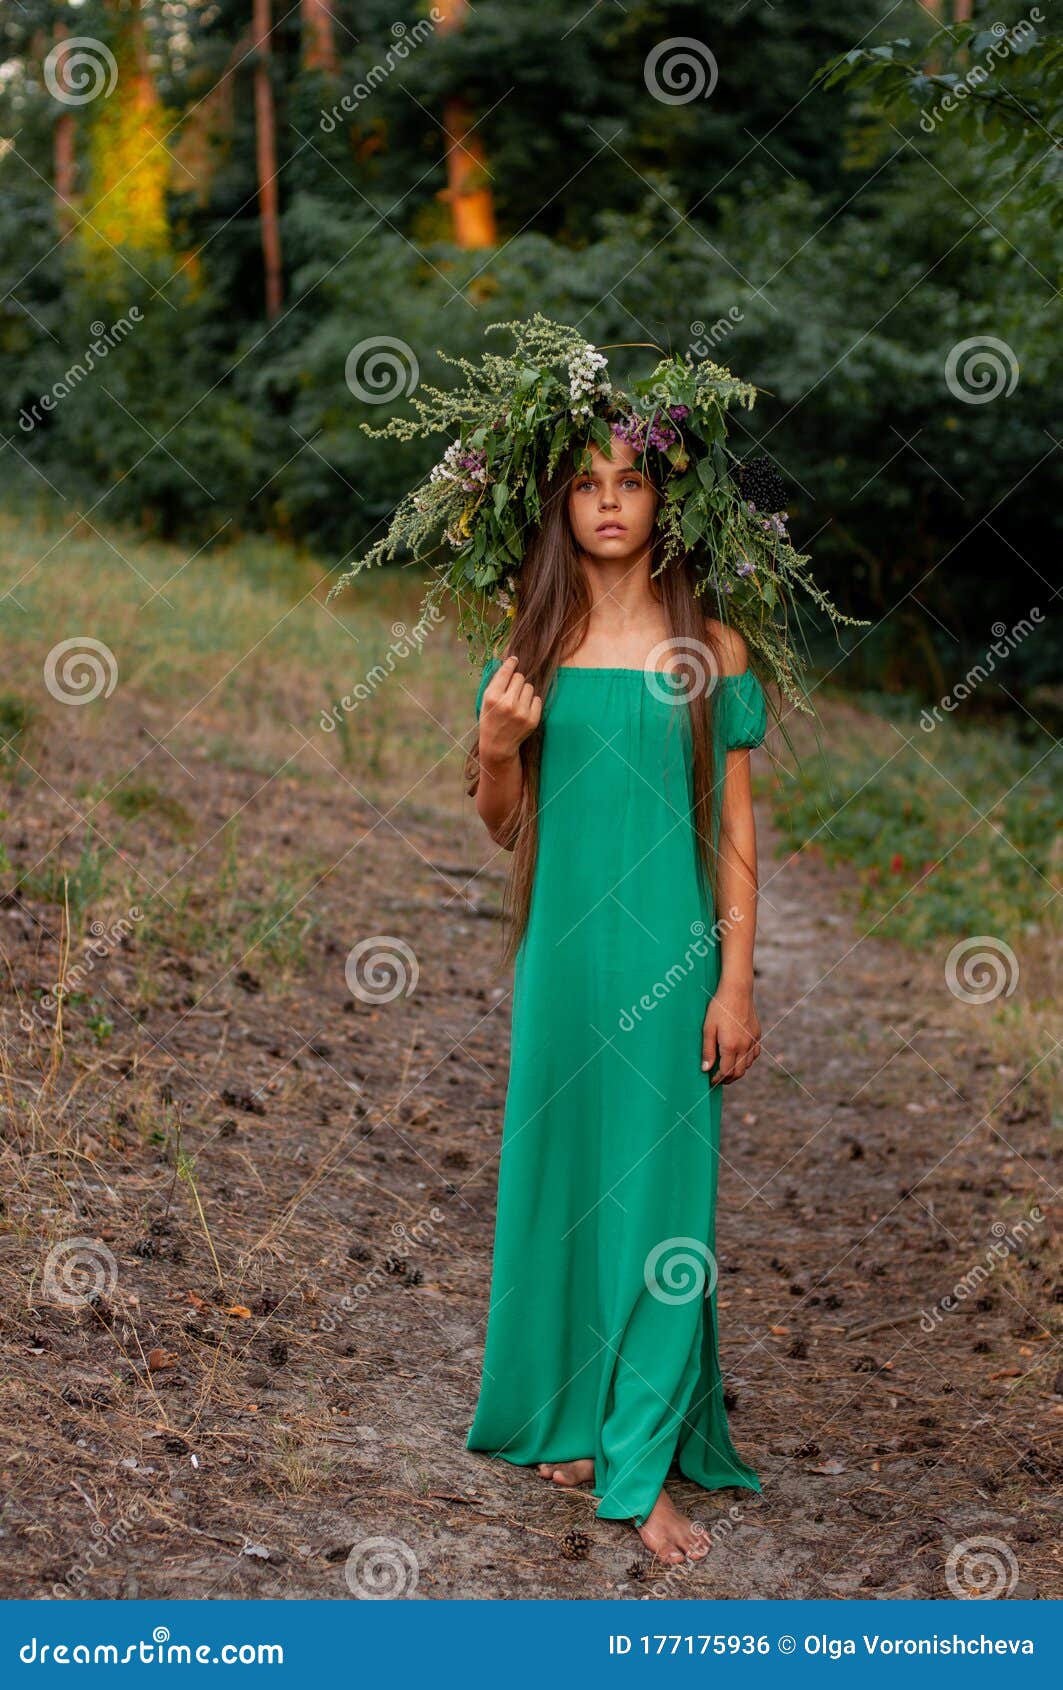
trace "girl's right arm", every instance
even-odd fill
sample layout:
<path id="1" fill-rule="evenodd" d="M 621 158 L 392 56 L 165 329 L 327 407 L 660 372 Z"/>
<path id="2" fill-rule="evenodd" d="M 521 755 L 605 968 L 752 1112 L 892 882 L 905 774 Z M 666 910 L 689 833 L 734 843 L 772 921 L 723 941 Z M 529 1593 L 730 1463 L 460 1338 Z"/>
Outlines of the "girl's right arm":
<path id="1" fill-rule="evenodd" d="M 478 751 L 480 778 L 476 793 L 477 810 L 493 840 L 503 848 L 511 849 L 515 840 L 523 786 L 520 746 L 536 729 L 541 718 L 542 701 L 517 668 L 517 657 L 509 656 L 502 663 L 486 687 L 481 704 Z"/>

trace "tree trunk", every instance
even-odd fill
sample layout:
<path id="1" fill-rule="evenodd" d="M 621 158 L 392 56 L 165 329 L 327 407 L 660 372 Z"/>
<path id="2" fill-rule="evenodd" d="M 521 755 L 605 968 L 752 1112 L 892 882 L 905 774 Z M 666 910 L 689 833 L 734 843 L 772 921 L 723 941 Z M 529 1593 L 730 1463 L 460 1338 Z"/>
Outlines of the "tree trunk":
<path id="1" fill-rule="evenodd" d="M 307 69 L 322 71 L 333 78 L 338 74 L 338 60 L 336 50 L 332 0 L 301 0 L 304 63 Z"/>
<path id="2" fill-rule="evenodd" d="M 484 148 L 473 130 L 473 115 L 468 102 L 460 96 L 453 96 L 445 102 L 443 121 L 447 142 L 447 188 L 440 197 L 450 202 L 454 243 L 465 250 L 497 245 L 495 217 Z M 437 9 L 442 15 L 439 27 L 441 33 L 464 28 L 469 0 L 438 0 Z"/>
<path id="3" fill-rule="evenodd" d="M 210 196 L 212 180 L 219 163 L 227 157 L 231 144 L 235 118 L 235 77 L 253 49 L 253 33 L 248 29 L 236 42 L 220 77 L 196 97 L 178 135 L 167 144 L 177 166 L 175 180 L 184 192 L 194 192 L 200 205 L 207 205 Z"/>
<path id="4" fill-rule="evenodd" d="M 253 35 L 256 51 L 254 86 L 256 125 L 256 154 L 260 226 L 263 255 L 265 308 L 267 318 L 274 321 L 280 314 L 283 304 L 281 247 L 278 212 L 276 128 L 271 73 L 271 0 L 253 0 Z"/>
<path id="5" fill-rule="evenodd" d="M 53 156 L 54 180 L 60 236 L 64 240 L 70 233 L 75 223 L 74 198 L 76 164 L 75 151 L 75 119 L 72 111 L 65 107 L 56 120 L 53 138 Z M 60 21 L 55 24 L 54 40 L 56 47 L 69 35 L 64 22 Z"/>

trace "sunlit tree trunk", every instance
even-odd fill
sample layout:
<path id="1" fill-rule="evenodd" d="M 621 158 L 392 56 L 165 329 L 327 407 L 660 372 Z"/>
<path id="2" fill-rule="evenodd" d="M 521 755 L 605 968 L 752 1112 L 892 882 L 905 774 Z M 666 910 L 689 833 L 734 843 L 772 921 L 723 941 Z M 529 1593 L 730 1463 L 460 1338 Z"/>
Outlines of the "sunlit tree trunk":
<path id="1" fill-rule="evenodd" d="M 448 186 L 443 195 L 450 205 L 455 245 L 467 249 L 489 247 L 497 244 L 496 224 L 484 149 L 480 140 L 473 131 L 473 115 L 468 102 L 458 95 L 446 100 L 443 122 L 446 137 Z M 468 9 L 468 0 L 437 0 L 436 8 L 442 15 L 438 28 L 443 33 L 463 28 Z"/>
<path id="2" fill-rule="evenodd" d="M 303 51 L 304 63 L 308 69 L 322 71 L 331 76 L 336 76 L 338 68 L 332 0 L 301 0 Z"/>
<path id="3" fill-rule="evenodd" d="M 114 252 L 127 251 L 169 259 L 171 248 L 167 195 L 172 162 L 163 142 L 169 119 L 159 98 L 149 53 L 140 0 L 106 0 L 113 19 L 109 37 L 116 73 L 111 84 L 75 115 L 79 149 L 83 151 L 81 204 L 84 216 L 77 233 L 92 263 L 110 268 Z"/>
<path id="4" fill-rule="evenodd" d="M 254 84 L 259 215 L 264 267 L 265 310 L 268 319 L 273 320 L 280 314 L 283 302 L 281 245 L 278 210 L 276 128 L 271 72 L 271 0 L 254 0 L 252 30 L 256 51 Z"/>

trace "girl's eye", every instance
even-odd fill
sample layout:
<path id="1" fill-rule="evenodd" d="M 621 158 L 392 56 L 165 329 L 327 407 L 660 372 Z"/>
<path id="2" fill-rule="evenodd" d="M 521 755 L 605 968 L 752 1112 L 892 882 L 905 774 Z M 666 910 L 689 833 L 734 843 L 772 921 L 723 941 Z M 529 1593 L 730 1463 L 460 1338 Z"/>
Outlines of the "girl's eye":
<path id="1" fill-rule="evenodd" d="M 641 479 L 636 477 L 629 477 L 624 479 L 623 485 L 636 490 L 640 490 L 642 485 Z M 593 490 L 595 483 L 590 480 L 584 480 L 576 483 L 576 490 L 579 491 Z"/>

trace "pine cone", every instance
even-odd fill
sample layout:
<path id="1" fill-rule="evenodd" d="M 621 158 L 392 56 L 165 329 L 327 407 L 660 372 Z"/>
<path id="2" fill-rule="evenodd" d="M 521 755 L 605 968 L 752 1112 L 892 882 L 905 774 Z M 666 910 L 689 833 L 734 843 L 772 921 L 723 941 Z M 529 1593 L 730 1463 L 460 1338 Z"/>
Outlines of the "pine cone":
<path id="1" fill-rule="evenodd" d="M 562 1554 L 567 1560 L 583 1560 L 589 1551 L 590 1541 L 586 1533 L 574 1528 L 567 1531 L 560 1540 L 560 1546 Z"/>
<path id="2" fill-rule="evenodd" d="M 786 508 L 787 500 L 786 486 L 771 460 L 764 455 L 741 462 L 735 466 L 733 477 L 742 498 L 753 504 L 757 511 L 769 514 L 782 512 Z"/>

